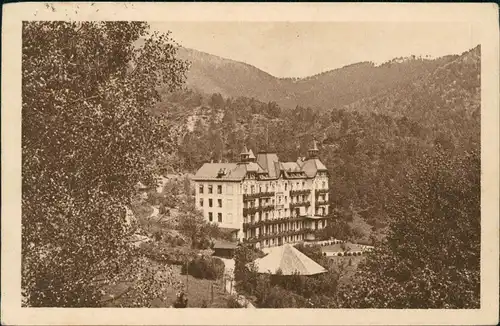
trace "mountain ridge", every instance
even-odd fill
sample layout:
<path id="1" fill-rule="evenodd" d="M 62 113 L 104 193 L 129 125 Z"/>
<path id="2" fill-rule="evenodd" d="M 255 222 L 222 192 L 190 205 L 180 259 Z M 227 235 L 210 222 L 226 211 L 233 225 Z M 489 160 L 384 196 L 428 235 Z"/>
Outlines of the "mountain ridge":
<path id="1" fill-rule="evenodd" d="M 376 96 L 378 93 L 406 85 L 429 75 L 437 68 L 456 59 L 460 55 L 449 55 L 433 59 L 412 56 L 404 58 L 395 58 L 379 65 L 369 61 L 359 62 L 323 72 L 311 76 L 299 78 L 284 78 L 276 77 L 263 70 L 244 62 L 225 58 L 205 52 L 185 47 L 178 47 L 178 57 L 190 62 L 190 69 L 187 74 L 187 87 L 206 94 L 220 93 L 223 97 L 246 97 L 255 98 L 265 102 L 274 102 L 285 108 L 292 108 L 300 106 L 324 109 L 335 107 L 342 107 L 368 97 Z"/>

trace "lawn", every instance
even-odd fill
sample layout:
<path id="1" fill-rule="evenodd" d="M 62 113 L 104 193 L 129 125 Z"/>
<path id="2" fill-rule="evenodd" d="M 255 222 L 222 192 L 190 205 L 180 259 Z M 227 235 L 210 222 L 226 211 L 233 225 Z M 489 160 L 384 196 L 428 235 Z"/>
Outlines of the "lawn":
<path id="1" fill-rule="evenodd" d="M 205 307 L 210 308 L 227 308 L 227 301 L 231 296 L 224 291 L 223 279 L 217 281 L 202 279 L 198 279 L 191 276 L 181 275 L 181 266 L 175 265 L 171 265 L 173 278 L 178 281 L 182 282 L 188 299 L 188 308 L 201 308 Z M 122 281 L 106 288 L 106 293 L 103 297 L 106 307 L 125 307 L 130 306 L 130 301 L 132 298 L 128 296 L 127 289 L 134 287 L 134 282 L 126 281 Z M 167 308 L 172 306 L 176 299 L 178 288 L 173 286 L 166 289 L 161 298 L 155 298 L 151 303 L 151 307 L 156 308 Z M 149 259 L 151 266 L 159 266 L 159 263 Z M 117 300 L 110 300 L 111 297 L 117 297 Z M 213 287 L 213 301 L 212 298 L 212 285 Z"/>
<path id="2" fill-rule="evenodd" d="M 188 300 L 188 307 L 194 308 L 209 307 L 226 307 L 226 300 L 230 297 L 229 294 L 224 292 L 223 280 L 215 280 L 217 281 L 202 279 L 198 279 L 191 276 L 182 275 L 180 274 L 181 266 L 174 266 L 174 274 L 188 287 L 185 287 Z M 163 307 L 169 307 L 176 299 L 176 293 L 174 288 L 170 291 L 168 291 L 166 297 L 163 302 Z M 213 287 L 213 303 L 212 300 L 212 285 Z"/>

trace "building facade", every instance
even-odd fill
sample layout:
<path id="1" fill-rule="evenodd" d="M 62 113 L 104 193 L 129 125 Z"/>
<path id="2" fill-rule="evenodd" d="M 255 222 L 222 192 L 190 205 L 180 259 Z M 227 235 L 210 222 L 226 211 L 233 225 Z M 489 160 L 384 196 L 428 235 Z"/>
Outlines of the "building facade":
<path id="1" fill-rule="evenodd" d="M 295 162 L 280 162 L 276 152 L 259 152 L 256 157 L 253 152 L 244 148 L 237 163 L 205 163 L 197 172 L 194 178 L 196 185 L 196 204 L 198 209 L 202 210 L 205 218 L 210 222 L 216 223 L 222 228 L 230 229 L 239 241 L 251 243 L 257 247 L 268 247 L 314 239 L 314 232 L 327 226 L 329 213 L 328 196 L 328 171 L 319 159 L 316 141 L 313 146 L 308 152 L 307 159 L 300 158 Z"/>

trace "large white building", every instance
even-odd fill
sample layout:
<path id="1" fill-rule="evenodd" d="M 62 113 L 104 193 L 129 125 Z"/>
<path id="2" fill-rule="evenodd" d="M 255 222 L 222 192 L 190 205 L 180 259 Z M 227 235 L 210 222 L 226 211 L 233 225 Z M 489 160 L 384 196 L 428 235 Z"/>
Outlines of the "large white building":
<path id="1" fill-rule="evenodd" d="M 315 141 L 305 160 L 300 158 L 295 162 L 280 162 L 276 152 L 259 152 L 256 158 L 251 150 L 244 149 L 240 156 L 240 163 L 205 163 L 197 172 L 194 178 L 196 185 L 196 204 L 208 221 L 217 223 L 220 227 L 232 230 L 239 241 L 251 243 L 258 247 L 268 247 L 314 239 L 314 231 L 326 227 L 329 207 L 328 202 L 328 175 L 326 167 L 318 158 L 318 149 Z"/>

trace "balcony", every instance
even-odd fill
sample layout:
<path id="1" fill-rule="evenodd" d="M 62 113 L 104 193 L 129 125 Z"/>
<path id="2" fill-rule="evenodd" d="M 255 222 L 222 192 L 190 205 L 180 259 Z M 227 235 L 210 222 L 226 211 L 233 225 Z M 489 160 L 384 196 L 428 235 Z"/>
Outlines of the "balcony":
<path id="1" fill-rule="evenodd" d="M 258 208 L 256 207 L 250 207 L 246 208 L 243 208 L 243 216 L 251 215 L 256 213 L 258 210 Z"/>
<path id="2" fill-rule="evenodd" d="M 324 200 L 318 200 L 315 202 L 316 206 L 324 205 L 328 205 L 329 204 L 328 201 Z"/>
<path id="3" fill-rule="evenodd" d="M 320 194 L 327 194 L 329 193 L 329 189 L 317 189 L 315 192 L 316 196 Z"/>
<path id="4" fill-rule="evenodd" d="M 310 194 L 311 190 L 309 189 L 306 189 L 302 190 L 291 190 L 290 193 L 291 196 L 308 195 Z"/>
<path id="5" fill-rule="evenodd" d="M 246 201 L 250 200 L 254 200 L 258 198 L 269 198 L 274 196 L 276 194 L 273 192 L 257 192 L 259 193 L 247 194 L 243 194 L 243 200 Z"/>
<path id="6" fill-rule="evenodd" d="M 295 216 L 293 217 L 286 217 L 271 219 L 257 221 L 251 222 L 247 222 L 243 223 L 243 230 L 247 230 L 249 228 L 254 228 L 259 227 L 265 225 L 272 225 L 284 223 L 300 221 L 303 221 L 308 217 L 304 216 Z"/>
<path id="7" fill-rule="evenodd" d="M 266 205 L 262 206 L 258 206 L 254 207 L 243 208 L 243 215 L 245 216 L 254 214 L 258 212 L 266 212 L 274 210 L 274 206 L 272 205 Z"/>
<path id="8" fill-rule="evenodd" d="M 290 203 L 290 209 L 293 209 L 294 208 L 303 206 L 308 207 L 311 205 L 310 201 L 302 201 L 304 202 L 300 202 Z"/>
<path id="9" fill-rule="evenodd" d="M 265 234 L 260 235 L 257 237 L 252 237 L 248 238 L 247 242 L 252 243 L 254 243 L 273 238 L 277 237 L 288 236 L 303 234 L 305 229 L 298 229 L 300 230 L 290 230 L 278 232 L 272 232 Z M 306 234 L 307 233 L 311 232 L 310 229 L 306 229 L 307 230 Z"/>

